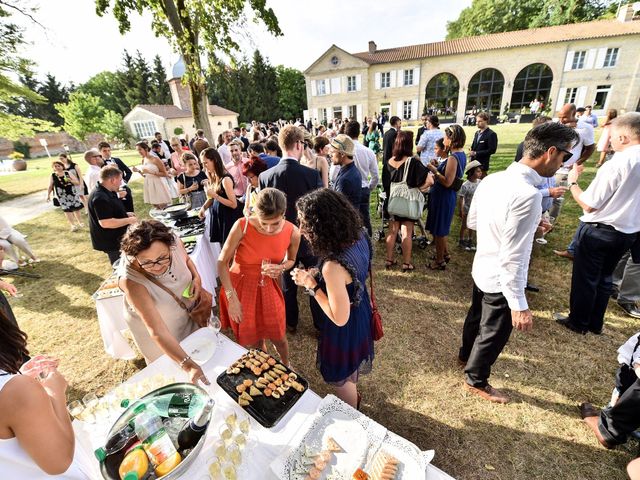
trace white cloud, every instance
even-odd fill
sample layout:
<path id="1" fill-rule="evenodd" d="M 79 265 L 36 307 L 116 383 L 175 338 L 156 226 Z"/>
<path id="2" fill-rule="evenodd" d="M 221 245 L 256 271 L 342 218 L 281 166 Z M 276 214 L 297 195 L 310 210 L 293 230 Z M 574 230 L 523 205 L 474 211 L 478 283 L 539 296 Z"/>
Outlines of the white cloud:
<path id="1" fill-rule="evenodd" d="M 470 4 L 470 0 L 451 0 L 447 2 L 396 0 L 388 2 L 370 1 L 347 2 L 338 0 L 325 0 L 321 2 L 310 2 L 298 0 L 272 0 L 267 3 L 276 13 L 284 36 L 275 38 L 263 28 L 249 23 L 248 32 L 252 40 L 241 39 L 241 55 L 251 56 L 256 47 L 274 64 L 281 64 L 303 70 L 313 63 L 332 43 L 350 52 L 366 51 L 369 40 L 374 40 L 379 49 L 443 40 L 446 34 L 446 21 L 455 19 L 461 10 Z M 37 18 L 46 28 L 46 32 L 36 25 L 21 22 L 28 27 L 24 37 L 31 43 L 24 53 L 35 62 L 39 76 L 51 71 L 61 81 L 81 83 L 102 70 L 115 70 L 120 67 L 123 49 L 133 52 L 138 50 L 149 59 L 159 53 L 168 72 L 177 57 L 164 38 L 155 38 L 150 27 L 150 15 L 132 15 L 132 31 L 124 36 L 119 35 L 117 23 L 112 16 L 98 17 L 95 12 L 95 3 L 91 0 L 43 0 L 33 3 L 38 6 Z"/>

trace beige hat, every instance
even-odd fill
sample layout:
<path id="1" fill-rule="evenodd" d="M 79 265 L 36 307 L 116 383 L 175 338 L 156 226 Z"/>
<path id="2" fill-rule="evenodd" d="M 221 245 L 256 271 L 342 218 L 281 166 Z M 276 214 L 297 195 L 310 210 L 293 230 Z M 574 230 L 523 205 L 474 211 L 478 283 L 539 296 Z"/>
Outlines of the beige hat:
<path id="1" fill-rule="evenodd" d="M 475 160 L 473 160 L 467 164 L 465 170 L 465 174 L 467 173 L 474 168 L 479 167 L 483 166 L 482 165 L 479 161 Z"/>
<path id="2" fill-rule="evenodd" d="M 354 144 L 352 139 L 348 136 L 344 134 L 340 134 L 331 140 L 330 145 L 337 150 L 342 153 L 349 157 L 353 157 L 354 153 Z"/>

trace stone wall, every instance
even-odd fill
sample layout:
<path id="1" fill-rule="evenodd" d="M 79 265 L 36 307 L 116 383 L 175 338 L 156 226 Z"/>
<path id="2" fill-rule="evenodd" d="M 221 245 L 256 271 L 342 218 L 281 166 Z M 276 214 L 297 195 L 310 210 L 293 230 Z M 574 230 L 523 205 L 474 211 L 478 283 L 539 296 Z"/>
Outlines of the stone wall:
<path id="1" fill-rule="evenodd" d="M 21 138 L 20 141 L 26 143 L 30 146 L 30 157 L 34 158 L 46 156 L 46 152 L 40 143 L 40 139 L 46 139 L 49 152 L 53 157 L 65 151 L 63 145 L 68 145 L 71 152 L 82 152 L 96 145 L 105 138 L 100 134 L 90 134 L 85 142 L 80 141 L 65 132 L 61 132 L 45 133 L 38 134 L 34 137 L 30 138 Z M 13 141 L 8 140 L 4 138 L 0 138 L 0 159 L 8 158 L 8 155 L 14 151 Z"/>

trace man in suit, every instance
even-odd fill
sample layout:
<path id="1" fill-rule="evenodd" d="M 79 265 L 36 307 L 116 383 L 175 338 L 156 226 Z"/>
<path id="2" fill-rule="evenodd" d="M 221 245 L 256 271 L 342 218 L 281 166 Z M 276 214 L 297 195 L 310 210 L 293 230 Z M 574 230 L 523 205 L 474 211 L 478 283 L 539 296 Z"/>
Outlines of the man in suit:
<path id="1" fill-rule="evenodd" d="M 476 116 L 476 125 L 478 129 L 475 134 L 471 147 L 470 156 L 471 160 L 476 160 L 480 162 L 482 169 L 486 176 L 489 168 L 490 157 L 496 152 L 498 144 L 498 139 L 496 133 L 488 127 L 490 118 L 489 112 L 479 112 Z"/>
<path id="2" fill-rule="evenodd" d="M 390 127 L 383 137 L 383 149 L 382 176 L 381 174 L 383 189 L 389 198 L 390 181 L 388 169 L 387 170 L 386 166 L 390 157 L 391 159 L 393 147 L 397 134 L 401 127 L 401 119 L 397 116 L 392 116 L 390 120 Z"/>
<path id="3" fill-rule="evenodd" d="M 132 175 L 132 171 L 130 169 L 121 159 L 111 156 L 111 148 L 109 143 L 103 141 L 98 144 L 98 149 L 102 157 L 104 164 L 103 166 L 114 165 L 122 172 L 122 180 L 121 191 L 126 192 L 126 196 L 120 198 L 121 199 L 127 212 L 134 212 L 134 205 L 131 191 L 127 184 Z"/>
<path id="4" fill-rule="evenodd" d="M 174 151 L 170 144 L 171 143 L 167 140 L 163 140 L 162 138 L 162 134 L 159 132 L 155 132 L 154 136 L 157 141 L 161 144 L 161 147 L 166 157 L 169 158 L 170 156 Z"/>
<path id="5" fill-rule="evenodd" d="M 260 188 L 272 187 L 282 191 L 286 194 L 287 204 L 285 215 L 287 220 L 297 225 L 297 211 L 295 205 L 298 199 L 310 191 L 323 187 L 322 181 L 318 171 L 302 165 L 299 162 L 305 147 L 303 130 L 293 125 L 287 125 L 279 132 L 279 142 L 283 152 L 283 157 L 277 165 L 261 173 L 259 177 Z M 295 333 L 299 319 L 299 311 L 297 301 L 297 286 L 287 271 L 283 276 L 283 291 L 285 302 L 287 329 L 288 333 Z M 302 237 L 296 260 L 295 265 L 303 264 L 305 268 L 316 267 L 317 259 L 311 253 L 308 243 Z M 319 324 L 314 317 L 314 324 L 319 328 Z"/>
<path id="6" fill-rule="evenodd" d="M 417 134 L 415 140 L 415 145 L 417 146 L 425 130 L 427 130 L 427 119 L 428 119 L 427 115 L 422 115 L 421 120 L 424 124 L 418 129 Z"/>

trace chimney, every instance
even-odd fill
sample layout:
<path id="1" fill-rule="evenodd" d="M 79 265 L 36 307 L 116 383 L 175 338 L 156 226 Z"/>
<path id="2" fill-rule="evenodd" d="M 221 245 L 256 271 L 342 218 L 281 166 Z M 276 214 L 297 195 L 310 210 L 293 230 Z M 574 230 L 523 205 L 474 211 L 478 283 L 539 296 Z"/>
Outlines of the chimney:
<path id="1" fill-rule="evenodd" d="M 620 5 L 617 16 L 618 21 L 623 22 L 629 22 L 633 20 L 640 11 L 640 2 L 636 2 L 632 4 L 631 3 L 624 5 Z"/>
<path id="2" fill-rule="evenodd" d="M 376 52 L 377 48 L 377 46 L 375 42 L 373 41 L 369 41 L 368 44 L 368 48 L 369 54 L 373 54 Z"/>

